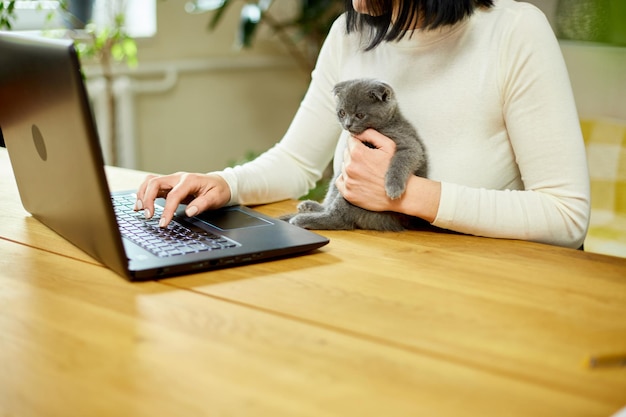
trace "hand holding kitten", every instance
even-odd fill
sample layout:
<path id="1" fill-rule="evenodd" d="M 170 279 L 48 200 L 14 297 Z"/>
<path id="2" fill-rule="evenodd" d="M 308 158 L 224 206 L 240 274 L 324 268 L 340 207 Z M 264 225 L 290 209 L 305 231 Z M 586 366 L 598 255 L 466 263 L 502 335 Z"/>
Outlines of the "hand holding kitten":
<path id="1" fill-rule="evenodd" d="M 356 136 L 348 138 L 348 145 L 344 155 L 342 170 L 335 183 L 339 191 L 347 201 L 355 205 L 371 211 L 392 211 L 393 201 L 387 193 L 385 177 L 396 147 L 395 142 L 374 130 L 370 129 Z M 370 146 L 363 144 L 367 142 Z"/>

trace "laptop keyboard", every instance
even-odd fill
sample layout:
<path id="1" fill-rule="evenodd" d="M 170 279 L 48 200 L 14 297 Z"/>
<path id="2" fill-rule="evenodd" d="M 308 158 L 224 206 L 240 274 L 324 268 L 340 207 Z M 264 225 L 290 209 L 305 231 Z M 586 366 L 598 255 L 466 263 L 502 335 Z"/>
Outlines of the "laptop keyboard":
<path id="1" fill-rule="evenodd" d="M 221 236 L 202 230 L 192 230 L 174 220 L 165 228 L 159 228 L 158 223 L 162 208 L 155 206 L 155 212 L 152 219 L 145 219 L 143 213 L 134 211 L 134 205 L 137 198 L 133 195 L 113 195 L 112 199 L 119 227 L 122 235 L 148 251 L 159 257 L 177 256 L 186 254 L 224 249 L 239 246 L 236 242 Z"/>

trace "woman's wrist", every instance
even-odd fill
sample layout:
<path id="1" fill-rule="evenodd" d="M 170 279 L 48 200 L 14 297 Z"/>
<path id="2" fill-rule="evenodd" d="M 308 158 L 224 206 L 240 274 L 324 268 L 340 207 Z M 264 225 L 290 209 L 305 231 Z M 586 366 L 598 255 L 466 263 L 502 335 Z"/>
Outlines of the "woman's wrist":
<path id="1" fill-rule="evenodd" d="M 424 219 L 430 223 L 434 222 L 437 216 L 441 194 L 441 183 L 439 182 L 416 176 L 411 176 L 408 181 L 405 193 L 398 200 L 392 200 L 392 206 L 391 210 L 397 212 Z"/>

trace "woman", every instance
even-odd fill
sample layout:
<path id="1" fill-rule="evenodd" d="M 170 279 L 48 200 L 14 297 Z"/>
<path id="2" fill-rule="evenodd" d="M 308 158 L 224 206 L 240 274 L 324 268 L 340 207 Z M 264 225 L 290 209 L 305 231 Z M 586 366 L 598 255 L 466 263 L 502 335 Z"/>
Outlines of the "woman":
<path id="1" fill-rule="evenodd" d="M 348 201 L 369 210 L 400 212 L 422 218 L 441 228 L 482 236 L 530 240 L 575 248 L 582 246 L 589 222 L 589 184 L 584 146 L 567 71 L 556 39 L 544 15 L 532 5 L 511 0 L 347 0 L 347 13 L 335 22 L 320 53 L 310 87 L 288 131 L 276 146 L 249 164 L 209 174 L 180 173 L 147 178 L 139 188 L 136 208 L 151 216 L 155 197 L 168 197 L 160 225 L 167 226 L 178 203 L 188 200 L 187 215 L 229 204 L 257 204 L 302 196 L 314 185 L 333 156 L 335 172 L 342 171 L 336 186 Z M 388 82 L 396 91 L 401 110 L 418 130 L 429 154 L 429 178 L 411 177 L 403 197 L 391 201 L 384 192 L 383 177 L 394 150 L 394 142 L 371 129 L 356 138 L 342 132 L 336 119 L 332 88 L 338 81 L 364 77 L 377 78 Z M 363 145 L 362 140 L 375 145 L 373 149 Z"/>

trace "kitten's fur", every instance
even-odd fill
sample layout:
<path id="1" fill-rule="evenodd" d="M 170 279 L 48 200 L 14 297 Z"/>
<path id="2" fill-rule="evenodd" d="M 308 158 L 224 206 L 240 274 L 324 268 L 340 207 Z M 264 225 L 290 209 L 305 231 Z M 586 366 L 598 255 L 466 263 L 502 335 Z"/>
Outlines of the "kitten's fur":
<path id="1" fill-rule="evenodd" d="M 427 158 L 425 148 L 416 131 L 400 112 L 393 89 L 388 84 L 372 79 L 357 79 L 338 83 L 333 90 L 337 101 L 337 114 L 342 127 L 354 135 L 359 134 L 369 128 L 374 129 L 396 142 L 396 149 L 385 178 L 385 189 L 388 196 L 393 199 L 400 198 L 405 191 L 407 181 L 410 175 L 427 176 Z M 301 202 L 298 206 L 298 214 L 287 216 L 291 223 L 307 229 L 335 229 L 340 230 L 363 229 L 390 231 L 401 231 L 408 225 L 409 217 L 398 213 L 369 211 L 353 205 L 344 199 L 335 186 L 335 177 L 331 182 L 323 204 L 310 200 Z"/>

